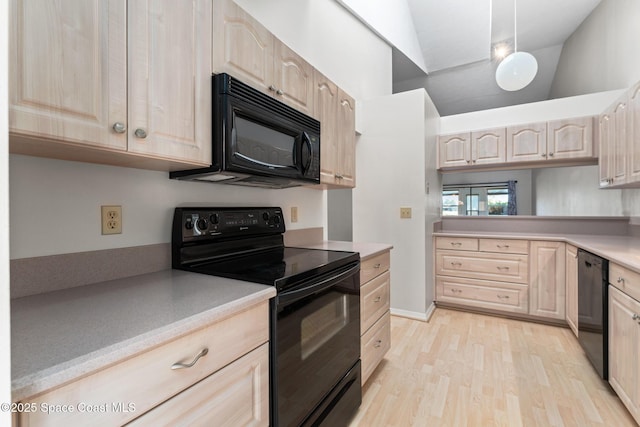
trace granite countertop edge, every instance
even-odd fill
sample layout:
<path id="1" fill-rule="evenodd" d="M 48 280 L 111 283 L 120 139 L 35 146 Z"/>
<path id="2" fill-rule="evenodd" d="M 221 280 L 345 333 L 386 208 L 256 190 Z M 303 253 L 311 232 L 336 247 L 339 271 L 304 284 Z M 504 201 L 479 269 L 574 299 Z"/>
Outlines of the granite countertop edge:
<path id="1" fill-rule="evenodd" d="M 563 234 L 555 233 L 540 233 L 526 232 L 522 233 L 506 232 L 485 232 L 463 231 L 447 230 L 432 233 L 434 237 L 458 237 L 481 238 L 506 239 L 547 240 L 564 242 L 570 244 L 604 258 L 621 266 L 640 273 L 640 238 L 630 236 L 614 235 Z"/>
<path id="2" fill-rule="evenodd" d="M 102 348 L 56 365 L 32 373 L 18 378 L 12 378 L 12 400 L 16 402 L 26 398 L 47 392 L 102 370 L 198 330 L 211 324 L 240 312 L 252 306 L 268 300 L 276 295 L 275 288 L 266 286 L 264 289 L 188 317 L 128 339 Z"/>

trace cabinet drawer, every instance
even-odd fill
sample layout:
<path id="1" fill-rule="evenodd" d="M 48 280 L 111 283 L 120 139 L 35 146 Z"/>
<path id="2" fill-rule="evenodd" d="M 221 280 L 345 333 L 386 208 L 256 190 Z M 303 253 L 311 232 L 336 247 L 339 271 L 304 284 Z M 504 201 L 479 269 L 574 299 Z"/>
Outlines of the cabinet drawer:
<path id="1" fill-rule="evenodd" d="M 390 255 L 389 251 L 383 253 L 366 260 L 361 263 L 360 279 L 360 283 L 363 284 L 367 283 L 370 280 L 379 275 L 385 271 L 389 270 L 390 266 Z"/>
<path id="2" fill-rule="evenodd" d="M 263 345 L 148 412 L 126 426 L 133 427 L 168 425 L 173 426 L 267 426 L 269 422 L 269 366 L 268 343 Z"/>
<path id="3" fill-rule="evenodd" d="M 479 250 L 486 252 L 506 253 L 519 254 L 529 254 L 529 242 L 526 240 L 515 240 L 507 239 L 503 240 L 499 239 L 480 239 L 479 244 Z"/>
<path id="4" fill-rule="evenodd" d="M 499 254 L 479 253 L 456 251 L 445 251 L 436 251 L 436 274 L 459 277 L 465 277 L 475 279 L 486 279 L 504 282 L 522 283 L 524 284 L 528 283 L 528 256 L 524 255 L 508 254 Z"/>
<path id="5" fill-rule="evenodd" d="M 383 358 L 386 353 L 390 348 L 390 314 L 388 311 L 362 336 L 361 343 L 362 379 L 362 384 L 364 384 Z"/>
<path id="6" fill-rule="evenodd" d="M 385 312 L 389 310 L 390 304 L 390 272 L 388 271 L 373 279 L 361 287 L 360 293 L 361 315 L 361 333 L 367 331 Z"/>
<path id="7" fill-rule="evenodd" d="M 455 250 L 476 251 L 479 249 L 478 239 L 472 238 L 441 237 L 436 237 L 436 249 L 451 249 Z"/>
<path id="8" fill-rule="evenodd" d="M 640 274 L 614 263 L 610 263 L 609 268 L 609 282 L 615 287 L 637 300 L 640 300 Z"/>
<path id="9" fill-rule="evenodd" d="M 41 412 L 21 414 L 20 425 L 42 426 L 62 426 L 77 425 L 110 426 L 123 424 L 157 405 L 268 341 L 268 302 L 264 302 L 249 309 L 185 336 L 162 345 L 144 353 L 54 390 L 24 401 L 54 405 L 77 405 L 82 402 L 92 405 L 108 405 L 108 409 L 97 416 L 95 412 L 56 413 L 48 414 Z M 188 363 L 204 348 L 208 348 L 208 354 L 199 359 L 192 368 L 171 370 L 172 365 L 177 362 Z M 135 412 L 126 412 L 112 408 L 112 403 L 122 402 L 125 408 L 130 404 L 135 405 Z"/>
<path id="10" fill-rule="evenodd" d="M 448 302 L 465 305 L 512 312 L 524 313 L 528 313 L 528 289 L 527 285 L 502 283 L 479 280 L 459 278 L 436 277 L 436 300 L 442 302 Z"/>

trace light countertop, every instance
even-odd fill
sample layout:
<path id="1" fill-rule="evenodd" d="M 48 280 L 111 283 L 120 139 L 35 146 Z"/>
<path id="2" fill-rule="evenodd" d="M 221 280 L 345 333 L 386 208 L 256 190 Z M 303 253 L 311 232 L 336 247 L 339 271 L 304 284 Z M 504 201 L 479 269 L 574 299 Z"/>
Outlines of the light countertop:
<path id="1" fill-rule="evenodd" d="M 434 237 L 441 236 L 506 239 L 547 240 L 565 242 L 607 259 L 610 261 L 640 273 L 640 238 L 628 236 L 612 235 L 593 235 L 546 233 L 482 232 L 462 231 L 454 231 L 452 230 L 433 233 Z"/>
<path id="2" fill-rule="evenodd" d="M 389 244 L 379 243 L 346 242 L 342 241 L 324 241 L 313 244 L 298 245 L 301 247 L 312 249 L 322 249 L 340 251 L 360 252 L 361 261 L 364 261 L 383 252 L 391 250 L 393 246 Z"/>
<path id="3" fill-rule="evenodd" d="M 158 272 L 11 300 L 12 384 L 13 401 L 17 401 L 67 383 L 213 323 L 275 296 L 275 287 L 175 270 L 167 270 Z"/>

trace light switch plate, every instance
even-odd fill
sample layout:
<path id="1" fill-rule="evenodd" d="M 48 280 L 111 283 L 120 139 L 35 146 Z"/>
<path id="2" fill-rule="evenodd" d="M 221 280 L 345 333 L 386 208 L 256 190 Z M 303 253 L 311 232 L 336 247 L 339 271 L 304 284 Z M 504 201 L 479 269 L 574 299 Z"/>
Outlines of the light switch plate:
<path id="1" fill-rule="evenodd" d="M 116 234 L 122 234 L 122 207 L 118 205 L 111 205 L 109 206 L 101 206 L 101 226 L 103 235 Z"/>
<path id="2" fill-rule="evenodd" d="M 412 216 L 412 208 L 410 207 L 401 207 L 400 210 L 400 218 L 403 219 L 410 219 Z"/>
<path id="3" fill-rule="evenodd" d="M 291 222 L 294 223 L 298 222 L 298 207 L 291 207 Z"/>

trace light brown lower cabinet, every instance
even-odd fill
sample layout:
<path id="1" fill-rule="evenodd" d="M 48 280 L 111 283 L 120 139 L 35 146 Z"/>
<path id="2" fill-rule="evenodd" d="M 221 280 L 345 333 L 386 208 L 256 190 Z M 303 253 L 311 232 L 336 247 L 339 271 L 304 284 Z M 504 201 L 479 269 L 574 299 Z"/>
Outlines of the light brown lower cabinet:
<path id="1" fill-rule="evenodd" d="M 530 241 L 530 263 L 529 314 L 549 318 L 565 320 L 565 283 L 566 279 L 565 250 L 565 243 L 548 241 Z"/>
<path id="2" fill-rule="evenodd" d="M 361 284 L 360 300 L 361 312 L 361 383 L 364 385 L 379 364 L 390 347 L 390 254 L 388 250 L 362 262 L 360 278 Z"/>
<path id="3" fill-rule="evenodd" d="M 568 244 L 566 246 L 566 302 L 565 306 L 566 314 L 566 321 L 577 338 L 578 335 L 578 259 L 577 248 Z"/>
<path id="4" fill-rule="evenodd" d="M 637 422 L 640 423 L 640 360 L 638 356 L 640 352 L 640 302 L 610 285 L 609 290 L 609 323 L 608 327 L 609 337 L 609 383 Z"/>
<path id="5" fill-rule="evenodd" d="M 183 425 L 170 422 L 163 415 L 160 423 L 146 420 L 156 420 L 157 414 L 167 414 L 169 408 L 181 407 L 180 411 L 188 411 L 187 405 L 197 405 L 191 398 L 198 399 L 203 395 L 223 404 L 218 408 L 205 407 L 193 409 L 204 417 L 217 416 L 215 425 L 241 425 L 243 420 L 248 420 L 248 425 L 269 425 L 268 403 L 268 302 L 265 301 L 241 312 L 109 367 L 47 392 L 26 398 L 22 402 L 35 403 L 40 409 L 43 405 L 60 405 L 59 407 L 73 407 L 73 411 L 48 414 L 42 411 L 20 414 L 18 422 L 19 427 L 115 426 L 124 425 L 148 413 L 133 425 Z M 192 367 L 176 368 L 178 364 L 188 364 L 198 358 Z"/>

